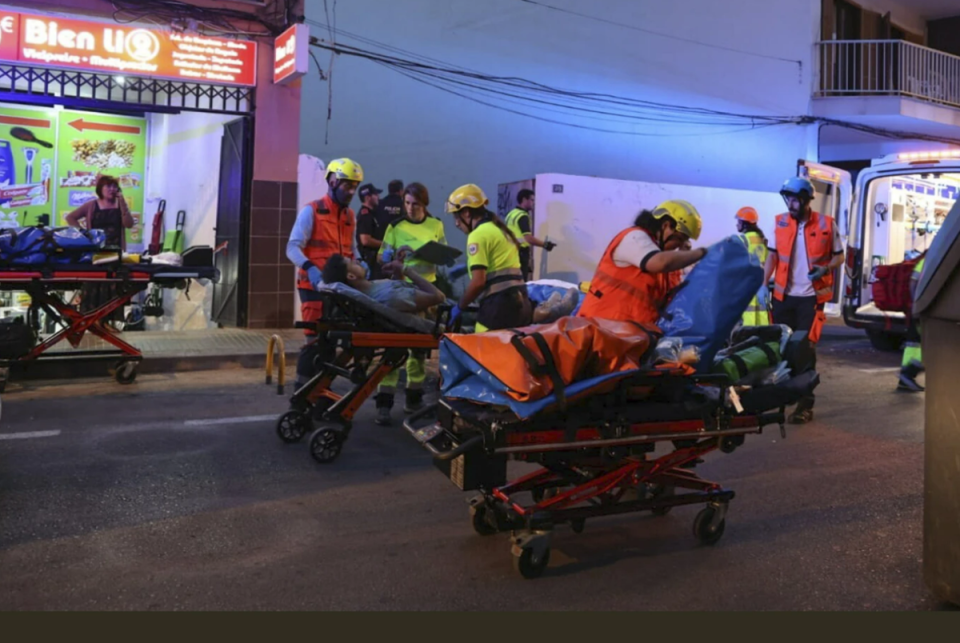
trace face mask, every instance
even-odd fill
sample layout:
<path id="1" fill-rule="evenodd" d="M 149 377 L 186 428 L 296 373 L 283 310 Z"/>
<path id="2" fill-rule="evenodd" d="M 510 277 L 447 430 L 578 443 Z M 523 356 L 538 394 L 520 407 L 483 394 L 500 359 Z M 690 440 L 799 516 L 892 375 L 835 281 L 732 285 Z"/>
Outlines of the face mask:
<path id="1" fill-rule="evenodd" d="M 337 202 L 339 204 L 343 206 L 348 206 L 352 200 L 353 195 L 351 194 L 338 184 L 338 186 L 334 190 L 334 198 Z"/>

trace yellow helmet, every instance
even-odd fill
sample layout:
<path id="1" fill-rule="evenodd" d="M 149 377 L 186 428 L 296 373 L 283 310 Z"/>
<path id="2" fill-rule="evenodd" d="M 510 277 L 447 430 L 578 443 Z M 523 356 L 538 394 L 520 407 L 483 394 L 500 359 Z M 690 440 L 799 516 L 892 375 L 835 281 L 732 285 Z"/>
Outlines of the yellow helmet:
<path id="1" fill-rule="evenodd" d="M 361 182 L 364 178 L 362 166 L 349 158 L 340 158 L 330 161 L 326 168 L 325 179 L 328 180 L 331 174 L 335 174 L 337 179 Z"/>
<path id="2" fill-rule="evenodd" d="M 466 184 L 459 187 L 452 192 L 448 198 L 445 207 L 446 213 L 454 213 L 465 207 L 470 207 L 477 208 L 486 206 L 489 202 L 481 188 L 474 184 Z"/>
<path id="3" fill-rule="evenodd" d="M 671 217 L 676 223 L 677 231 L 686 235 L 693 240 L 697 240 L 700 235 L 702 227 L 702 223 L 700 215 L 695 207 L 687 201 L 681 200 L 669 200 L 659 204 L 652 214 L 655 219 L 659 219 L 665 216 Z"/>

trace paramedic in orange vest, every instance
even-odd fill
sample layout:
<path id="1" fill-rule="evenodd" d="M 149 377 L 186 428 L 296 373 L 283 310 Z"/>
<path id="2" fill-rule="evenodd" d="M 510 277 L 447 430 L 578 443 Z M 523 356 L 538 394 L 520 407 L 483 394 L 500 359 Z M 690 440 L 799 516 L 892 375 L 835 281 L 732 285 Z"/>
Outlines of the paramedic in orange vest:
<path id="1" fill-rule="evenodd" d="M 681 270 L 704 258 L 707 248 L 688 250 L 680 249 L 691 240 L 698 240 L 702 226 L 701 217 L 694 206 L 683 200 L 670 200 L 662 203 L 652 211 L 644 210 L 637 217 L 633 226 L 619 233 L 609 245 L 604 253 L 579 312 L 577 316 L 656 324 L 659 317 L 659 311 L 672 287 L 679 283 Z"/>
<path id="2" fill-rule="evenodd" d="M 814 188 L 810 181 L 802 177 L 792 177 L 786 181 L 780 192 L 790 212 L 776 216 L 774 239 L 767 259 L 764 283 L 768 283 L 772 275 L 775 279 L 772 312 L 773 323 L 786 325 L 796 331 L 807 331 L 811 341 L 816 344 L 819 340 L 825 320 L 824 305 L 833 298 L 834 270 L 844 262 L 843 248 L 838 228 L 832 218 L 812 210 L 810 205 L 814 196 Z M 792 424 L 803 424 L 813 420 L 814 395 L 800 401 L 789 419 Z"/>
<path id="3" fill-rule="evenodd" d="M 298 267 L 297 288 L 301 303 L 301 319 L 306 322 L 320 320 L 322 313 L 322 308 L 316 288 L 323 283 L 322 271 L 328 258 L 336 254 L 352 259 L 356 256 L 355 237 L 355 213 L 348 207 L 363 177 L 363 170 L 359 164 L 347 158 L 331 160 L 327 167 L 325 177 L 329 190 L 326 196 L 305 206 L 299 213 L 290 235 L 286 251 L 287 257 Z M 307 341 L 301 351 L 297 366 L 297 389 L 305 384 L 316 372 L 314 361 L 321 353 L 322 347 L 317 346 L 313 330 L 306 330 Z"/>

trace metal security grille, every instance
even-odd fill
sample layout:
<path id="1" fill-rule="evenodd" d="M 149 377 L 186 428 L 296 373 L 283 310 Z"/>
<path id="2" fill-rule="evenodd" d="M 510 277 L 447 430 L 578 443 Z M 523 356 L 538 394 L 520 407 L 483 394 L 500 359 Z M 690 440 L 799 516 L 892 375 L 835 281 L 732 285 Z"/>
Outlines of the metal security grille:
<path id="1" fill-rule="evenodd" d="M 0 63 L 0 93 L 26 97 L 105 101 L 115 103 L 172 108 L 192 111 L 245 114 L 253 111 L 253 88 L 220 86 L 136 77 L 122 77 L 85 72 L 57 70 Z"/>

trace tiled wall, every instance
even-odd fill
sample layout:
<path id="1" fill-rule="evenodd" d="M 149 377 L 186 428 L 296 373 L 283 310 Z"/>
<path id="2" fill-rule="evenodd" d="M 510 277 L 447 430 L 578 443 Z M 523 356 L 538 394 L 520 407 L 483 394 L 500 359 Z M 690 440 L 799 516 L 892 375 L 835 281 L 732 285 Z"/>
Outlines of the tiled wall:
<path id="1" fill-rule="evenodd" d="M 252 328 L 288 328 L 293 327 L 295 295 L 295 268 L 286 257 L 285 246 L 297 214 L 297 183 L 254 180 L 253 185 L 250 236 L 249 299 L 248 325 Z"/>

